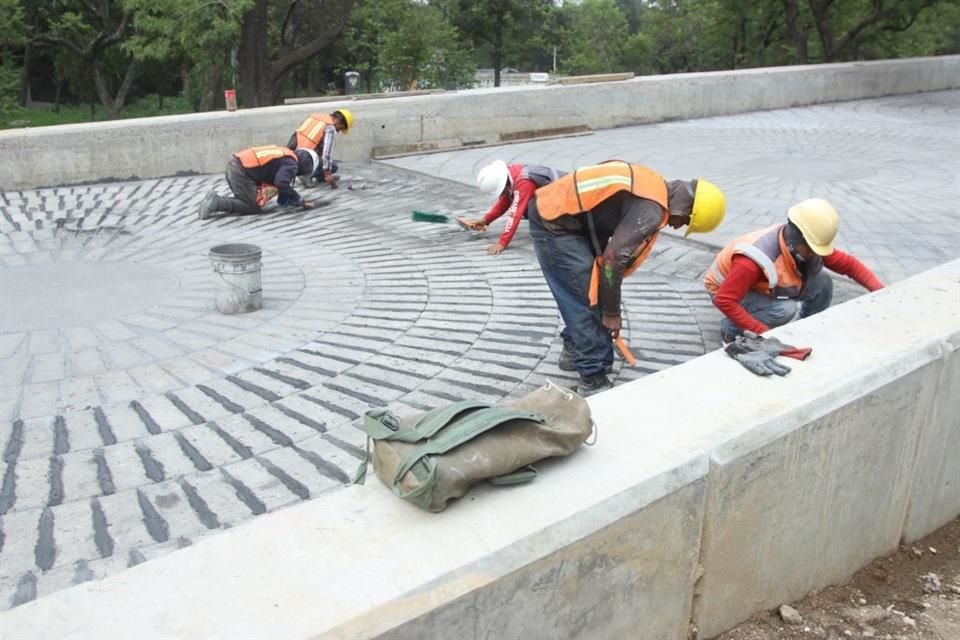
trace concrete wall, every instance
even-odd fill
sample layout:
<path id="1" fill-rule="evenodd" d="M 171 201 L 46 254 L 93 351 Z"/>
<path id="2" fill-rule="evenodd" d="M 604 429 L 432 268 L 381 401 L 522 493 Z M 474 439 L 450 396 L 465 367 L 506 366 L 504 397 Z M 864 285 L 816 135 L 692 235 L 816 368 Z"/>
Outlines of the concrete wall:
<path id="1" fill-rule="evenodd" d="M 685 639 L 691 622 L 708 638 L 752 614 L 846 578 L 872 558 L 894 550 L 900 540 L 920 537 L 960 515 L 957 403 L 960 381 L 960 260 L 774 331 L 783 341 L 815 348 L 786 378 L 756 378 L 719 351 L 590 398 L 598 441 L 566 459 L 543 465 L 537 482 L 513 488 L 478 488 L 443 514 L 428 514 L 402 502 L 375 480 L 255 520 L 99 582 L 82 584 L 0 614 L 0 635 L 7 638 L 102 637 L 452 638 L 533 637 Z"/>
<path id="2" fill-rule="evenodd" d="M 3 189 L 9 190 L 115 179 L 164 177 L 184 173 L 220 173 L 232 152 L 252 145 L 283 144 L 302 119 L 313 110 L 328 112 L 347 104 L 357 117 L 355 130 L 338 141 L 337 156 L 346 160 L 365 160 L 373 156 L 504 141 L 589 127 L 599 129 L 673 119 L 685 119 L 960 87 L 960 56 L 926 58 L 642 77 L 624 81 L 584 85 L 482 89 L 410 97 L 301 104 L 256 109 L 30 129 L 0 131 L 0 172 Z"/>

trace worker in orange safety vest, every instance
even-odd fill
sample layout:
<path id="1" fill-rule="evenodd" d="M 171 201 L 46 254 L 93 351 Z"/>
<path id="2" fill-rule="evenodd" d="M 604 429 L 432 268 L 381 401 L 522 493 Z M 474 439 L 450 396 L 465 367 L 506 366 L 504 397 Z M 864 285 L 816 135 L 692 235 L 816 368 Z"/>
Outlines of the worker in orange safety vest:
<path id="1" fill-rule="evenodd" d="M 208 219 L 215 212 L 226 212 L 244 215 L 261 213 L 261 207 L 258 201 L 258 192 L 265 186 L 274 186 L 278 192 L 278 204 L 282 206 L 301 206 L 306 209 L 312 208 L 312 204 L 301 197 L 294 188 L 294 182 L 297 175 L 311 176 L 319 162 L 316 152 L 305 149 L 292 151 L 285 147 L 271 145 L 245 149 L 233 154 L 226 167 L 226 178 L 234 197 L 230 198 L 220 196 L 214 191 L 209 192 L 200 205 L 199 216 L 201 220 Z"/>
<path id="2" fill-rule="evenodd" d="M 320 159 L 320 163 L 314 174 L 303 179 L 311 186 L 322 178 L 331 189 L 337 188 L 336 174 L 338 170 L 338 165 L 332 158 L 335 142 L 336 134 L 341 132 L 346 135 L 353 126 L 354 116 L 350 110 L 343 108 L 328 114 L 313 113 L 307 117 L 290 137 L 287 146 L 290 150 L 301 149 L 307 149 L 316 151 Z"/>
<path id="3" fill-rule="evenodd" d="M 559 364 L 561 369 L 578 371 L 579 377 L 578 392 L 588 396 L 612 385 L 606 375 L 613 361 L 612 338 L 618 338 L 621 327 L 621 284 L 624 277 L 636 270 L 649 254 L 661 230 L 667 226 L 677 229 L 687 225 L 686 234 L 712 231 L 722 222 L 726 207 L 724 194 L 716 186 L 704 179 L 666 181 L 661 175 L 646 167 L 617 160 L 581 168 L 537 190 L 535 200 L 528 210 L 531 236 L 542 271 L 566 326 L 561 334 L 564 342 Z"/>
<path id="4" fill-rule="evenodd" d="M 724 343 L 731 343 L 745 330 L 761 335 L 770 328 L 783 325 L 794 319 L 811 316 L 829 307 L 833 293 L 833 282 L 824 268 L 849 277 L 871 292 L 884 287 L 874 273 L 854 256 L 836 249 L 833 243 L 839 227 L 839 215 L 831 204 L 825 200 L 813 198 L 798 203 L 788 210 L 787 221 L 746 234 L 733 240 L 718 254 L 706 275 L 704 284 L 715 305 L 725 316 L 721 322 L 721 337 Z"/>

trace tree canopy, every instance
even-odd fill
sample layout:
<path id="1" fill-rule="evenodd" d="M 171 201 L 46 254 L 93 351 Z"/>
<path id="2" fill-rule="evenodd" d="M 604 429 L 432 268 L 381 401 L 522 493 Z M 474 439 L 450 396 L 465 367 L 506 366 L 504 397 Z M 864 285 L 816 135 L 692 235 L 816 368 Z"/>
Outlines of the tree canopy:
<path id="1" fill-rule="evenodd" d="M 342 92 L 345 71 L 359 71 L 362 91 L 373 92 L 427 88 L 455 89 L 474 86 L 477 68 L 492 68 L 496 86 L 504 69 L 572 75 L 629 71 L 639 75 L 960 53 L 960 0 L 585 0 L 557 2 L 545 0 L 167 0 L 0 0 L 0 113 L 36 101 L 101 105 L 108 117 L 119 117 L 129 101 L 151 96 L 187 98 L 196 111 L 222 107 L 223 88 L 236 88 L 241 108 L 279 104 L 284 97 Z"/>

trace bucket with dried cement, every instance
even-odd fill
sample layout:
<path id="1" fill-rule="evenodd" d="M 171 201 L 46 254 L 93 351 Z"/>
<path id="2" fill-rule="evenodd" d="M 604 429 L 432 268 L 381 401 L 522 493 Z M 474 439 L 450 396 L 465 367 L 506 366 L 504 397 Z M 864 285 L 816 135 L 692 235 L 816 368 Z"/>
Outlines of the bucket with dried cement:
<path id="1" fill-rule="evenodd" d="M 257 245 L 237 243 L 214 246 L 210 251 L 209 255 L 217 286 L 215 305 L 218 311 L 225 314 L 240 314 L 262 309 L 261 260 L 262 251 Z"/>

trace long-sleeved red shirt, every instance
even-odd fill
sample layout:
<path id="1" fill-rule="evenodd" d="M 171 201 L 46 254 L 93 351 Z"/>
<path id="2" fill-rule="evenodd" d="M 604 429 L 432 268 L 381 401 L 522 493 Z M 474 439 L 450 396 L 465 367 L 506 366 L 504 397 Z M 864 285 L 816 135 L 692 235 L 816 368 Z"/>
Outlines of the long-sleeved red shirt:
<path id="1" fill-rule="evenodd" d="M 535 194 L 538 185 L 531 180 L 524 178 L 517 180 L 511 195 L 501 195 L 489 211 L 483 218 L 483 222 L 488 225 L 495 220 L 506 213 L 508 217 L 505 227 L 499 239 L 499 244 L 506 248 L 513 238 L 526 211 L 530 200 Z"/>
<path id="2" fill-rule="evenodd" d="M 747 256 L 738 254 L 733 257 L 731 268 L 723 283 L 718 289 L 714 297 L 714 305 L 736 325 L 742 329 L 761 334 L 770 328 L 756 319 L 739 303 L 753 286 L 766 278 L 760 266 Z M 871 292 L 883 288 L 883 285 L 870 269 L 855 257 L 836 249 L 831 255 L 822 257 L 824 267 L 842 275 L 849 277 Z"/>

